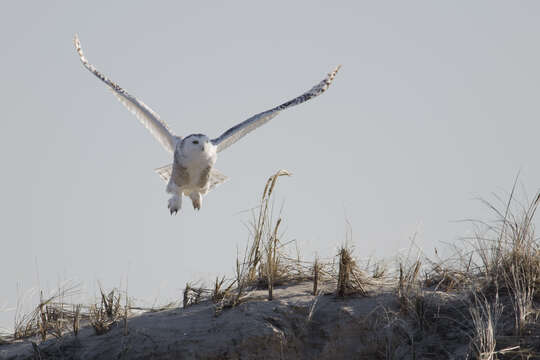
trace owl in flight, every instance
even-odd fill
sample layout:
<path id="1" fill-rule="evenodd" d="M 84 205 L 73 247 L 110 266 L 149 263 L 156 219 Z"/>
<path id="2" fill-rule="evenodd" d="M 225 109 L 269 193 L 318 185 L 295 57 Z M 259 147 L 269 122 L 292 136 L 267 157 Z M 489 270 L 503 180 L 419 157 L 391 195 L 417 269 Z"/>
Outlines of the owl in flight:
<path id="1" fill-rule="evenodd" d="M 149 107 L 137 98 L 131 95 L 118 85 L 100 72 L 88 62 L 84 55 L 77 34 L 74 41 L 77 52 L 84 67 L 105 83 L 121 103 L 137 117 L 163 147 L 174 156 L 173 163 L 159 168 L 155 170 L 167 184 L 166 190 L 171 196 L 167 203 L 171 215 L 176 214 L 181 207 L 182 196 L 187 196 L 191 198 L 194 209 L 199 210 L 202 203 L 202 197 L 219 184 L 225 181 L 227 177 L 213 167 L 217 159 L 217 154 L 236 142 L 247 134 L 269 121 L 285 109 L 302 103 L 321 94 L 329 87 L 340 67 L 336 68 L 326 76 L 323 80 L 308 91 L 297 97 L 271 109 L 255 115 L 227 130 L 217 138 L 211 139 L 203 134 L 192 134 L 185 137 L 177 136 L 172 132 L 164 121 Z"/>

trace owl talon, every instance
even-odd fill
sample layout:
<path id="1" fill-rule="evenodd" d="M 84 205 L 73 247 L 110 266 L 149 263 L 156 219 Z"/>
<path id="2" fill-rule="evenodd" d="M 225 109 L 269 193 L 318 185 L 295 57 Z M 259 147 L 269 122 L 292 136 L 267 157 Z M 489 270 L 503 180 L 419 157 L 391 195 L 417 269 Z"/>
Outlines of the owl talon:
<path id="1" fill-rule="evenodd" d="M 168 206 L 171 216 L 174 214 L 176 215 L 178 211 L 181 207 L 181 197 L 177 195 L 173 195 L 169 200 L 168 202 Z"/>
<path id="2" fill-rule="evenodd" d="M 194 210 L 200 210 L 202 203 L 202 197 L 201 193 L 197 192 L 194 192 L 189 195 L 192 201 L 192 203 Z"/>

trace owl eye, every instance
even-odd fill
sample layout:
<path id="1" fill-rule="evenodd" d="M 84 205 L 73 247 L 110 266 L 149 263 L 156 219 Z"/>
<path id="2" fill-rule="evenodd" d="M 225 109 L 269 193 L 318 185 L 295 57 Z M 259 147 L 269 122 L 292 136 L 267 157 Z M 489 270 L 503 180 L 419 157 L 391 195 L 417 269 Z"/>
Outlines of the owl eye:
<path id="1" fill-rule="evenodd" d="M 195 140 L 191 143 L 196 144 L 200 143 L 199 142 L 198 140 Z"/>

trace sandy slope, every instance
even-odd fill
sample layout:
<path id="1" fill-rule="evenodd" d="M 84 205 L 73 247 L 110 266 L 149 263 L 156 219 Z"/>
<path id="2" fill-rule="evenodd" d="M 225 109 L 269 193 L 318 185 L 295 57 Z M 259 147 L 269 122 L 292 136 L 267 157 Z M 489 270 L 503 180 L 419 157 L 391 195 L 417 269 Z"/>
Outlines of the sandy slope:
<path id="1" fill-rule="evenodd" d="M 311 284 L 306 283 L 274 289 L 274 301 L 265 300 L 266 291 L 260 290 L 252 292 L 253 299 L 241 304 L 235 308 L 223 310 L 219 315 L 215 316 L 215 306 L 209 302 L 198 304 L 185 309 L 176 309 L 138 315 L 128 321 L 129 334 L 125 337 L 122 322 L 105 335 L 97 336 L 91 327 L 82 328 L 77 338 L 70 334 L 58 340 L 52 339 L 40 344 L 39 351 L 42 359 L 58 358 L 75 359 L 301 359 L 318 359 L 385 358 L 385 351 L 391 348 L 395 354 L 407 353 L 406 349 L 399 351 L 399 347 L 380 340 L 391 339 L 380 334 L 385 331 L 385 326 L 381 321 L 388 310 L 397 309 L 396 295 L 382 290 L 367 297 L 336 298 L 333 294 L 318 297 L 311 320 L 309 316 L 315 297 L 310 294 Z M 0 359 L 32 359 L 35 354 L 30 341 L 0 346 Z M 460 334 L 456 334 L 458 348 L 460 341 L 467 341 Z M 464 349 L 458 349 L 458 353 L 463 353 Z M 399 345 L 408 348 L 410 344 Z"/>

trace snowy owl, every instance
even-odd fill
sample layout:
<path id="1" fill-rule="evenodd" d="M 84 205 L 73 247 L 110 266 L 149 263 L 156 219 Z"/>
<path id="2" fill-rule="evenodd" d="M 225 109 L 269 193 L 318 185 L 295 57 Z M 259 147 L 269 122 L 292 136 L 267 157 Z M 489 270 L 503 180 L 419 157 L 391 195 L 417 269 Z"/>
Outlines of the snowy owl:
<path id="1" fill-rule="evenodd" d="M 73 40 L 83 66 L 105 83 L 121 103 L 134 114 L 168 152 L 174 155 L 173 163 L 159 168 L 155 170 L 167 184 L 166 190 L 171 196 L 167 203 L 171 215 L 176 214 L 181 207 L 182 196 L 187 196 L 191 198 L 194 209 L 199 210 L 202 202 L 202 196 L 206 194 L 217 185 L 225 181 L 227 177 L 214 168 L 218 153 L 230 146 L 250 132 L 271 120 L 282 110 L 302 103 L 323 93 L 330 85 L 340 67 L 336 68 L 326 76 L 323 80 L 308 91 L 297 97 L 271 109 L 260 113 L 253 116 L 226 131 L 217 138 L 211 139 L 203 134 L 192 134 L 185 137 L 176 136 L 152 109 L 137 98 L 131 95 L 114 82 L 105 76 L 86 60 L 79 41 L 77 34 Z"/>

